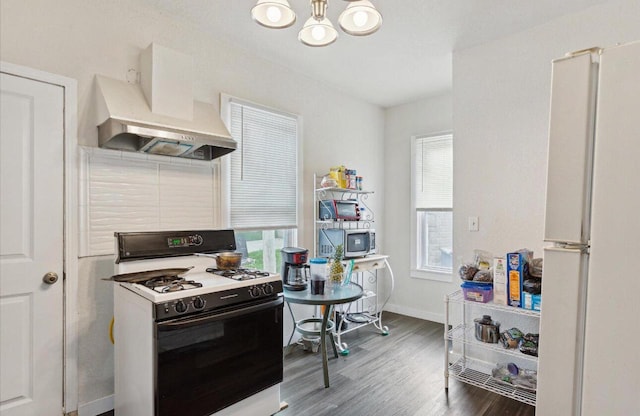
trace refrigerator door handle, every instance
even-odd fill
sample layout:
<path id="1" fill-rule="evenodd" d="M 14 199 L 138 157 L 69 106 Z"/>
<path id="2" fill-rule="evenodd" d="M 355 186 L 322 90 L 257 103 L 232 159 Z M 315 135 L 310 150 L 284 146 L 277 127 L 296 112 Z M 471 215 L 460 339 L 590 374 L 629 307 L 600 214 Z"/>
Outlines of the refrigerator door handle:
<path id="1" fill-rule="evenodd" d="M 574 252 L 578 251 L 584 254 L 589 254 L 590 245 L 586 244 L 564 243 L 555 243 L 554 246 L 545 247 L 544 249 L 545 251 L 560 252 Z"/>

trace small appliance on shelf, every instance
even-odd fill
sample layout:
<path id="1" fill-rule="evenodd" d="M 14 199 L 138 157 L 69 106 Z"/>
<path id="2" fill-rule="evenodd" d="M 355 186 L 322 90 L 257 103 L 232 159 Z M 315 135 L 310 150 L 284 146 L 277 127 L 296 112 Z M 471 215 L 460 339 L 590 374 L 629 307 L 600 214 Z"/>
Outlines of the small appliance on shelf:
<path id="1" fill-rule="evenodd" d="M 307 283 L 309 280 L 309 265 L 307 264 L 308 254 L 308 249 L 293 247 L 285 247 L 281 249 L 282 259 L 282 273 L 283 284 L 286 289 L 295 291 L 304 290 L 307 288 Z"/>
<path id="2" fill-rule="evenodd" d="M 344 258 L 349 258 L 362 257 L 376 253 L 375 234 L 375 230 L 371 229 L 344 229 L 337 228 L 333 229 L 324 229 L 319 231 L 318 246 L 317 250 L 320 257 L 333 257 L 337 245 L 342 245 L 344 250 L 343 254 Z"/>

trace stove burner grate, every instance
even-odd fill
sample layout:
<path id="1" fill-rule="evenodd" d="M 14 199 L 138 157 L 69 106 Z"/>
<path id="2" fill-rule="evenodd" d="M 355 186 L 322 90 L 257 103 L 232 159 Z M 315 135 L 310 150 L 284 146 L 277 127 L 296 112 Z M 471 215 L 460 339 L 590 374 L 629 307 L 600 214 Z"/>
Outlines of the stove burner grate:
<path id="1" fill-rule="evenodd" d="M 244 268 L 228 270 L 224 270 L 213 268 L 206 269 L 207 272 L 239 281 L 256 279 L 262 277 L 267 277 L 271 274 L 269 272 L 265 272 L 253 269 L 244 269 Z"/>
<path id="2" fill-rule="evenodd" d="M 144 282 L 144 285 L 159 293 L 166 293 L 202 287 L 202 283 L 191 280 L 187 280 L 183 277 L 171 276 L 164 276 L 156 278 Z"/>

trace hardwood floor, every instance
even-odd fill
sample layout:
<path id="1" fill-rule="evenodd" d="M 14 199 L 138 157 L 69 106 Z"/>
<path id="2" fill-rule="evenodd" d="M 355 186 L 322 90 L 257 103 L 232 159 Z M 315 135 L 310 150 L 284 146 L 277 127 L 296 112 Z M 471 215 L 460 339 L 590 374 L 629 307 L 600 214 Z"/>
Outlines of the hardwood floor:
<path id="1" fill-rule="evenodd" d="M 444 390 L 443 325 L 387 312 L 383 316 L 383 324 L 389 327 L 390 336 L 382 336 L 370 325 L 344 335 L 343 341 L 349 343 L 350 355 L 329 360 L 330 388 L 324 389 L 321 358 L 319 354 L 305 351 L 299 346 L 285 357 L 284 381 L 281 390 L 281 398 L 290 405 L 276 416 L 321 416 L 325 415 L 358 416 L 379 416 L 502 415 L 534 416 L 535 411 L 533 407 L 458 381 L 450 378 L 448 396 Z"/>

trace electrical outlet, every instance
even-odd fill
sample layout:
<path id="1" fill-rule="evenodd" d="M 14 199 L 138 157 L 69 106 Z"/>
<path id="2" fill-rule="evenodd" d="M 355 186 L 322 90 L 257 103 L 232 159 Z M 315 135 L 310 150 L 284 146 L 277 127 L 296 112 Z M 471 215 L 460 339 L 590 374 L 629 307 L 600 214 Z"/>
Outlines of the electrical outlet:
<path id="1" fill-rule="evenodd" d="M 476 216 L 469 216 L 468 219 L 468 231 L 472 232 L 476 232 L 479 231 L 479 218 Z"/>

